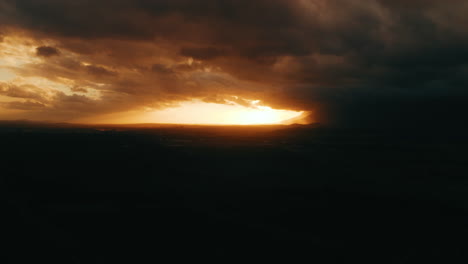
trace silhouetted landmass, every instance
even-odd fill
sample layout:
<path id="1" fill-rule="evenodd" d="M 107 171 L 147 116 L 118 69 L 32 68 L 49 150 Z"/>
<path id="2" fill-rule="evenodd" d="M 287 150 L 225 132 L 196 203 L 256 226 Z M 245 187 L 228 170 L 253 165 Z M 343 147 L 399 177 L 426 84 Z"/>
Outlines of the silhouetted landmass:
<path id="1" fill-rule="evenodd" d="M 2 216 L 6 221 L 3 238 L 7 242 L 5 263 L 154 263 L 168 258 L 174 261 L 215 261 L 219 263 L 280 260 L 286 263 L 296 263 L 298 259 L 319 263 L 466 263 L 468 227 L 467 205 L 468 139 L 464 134 L 438 129 L 423 131 L 352 129 L 335 129 L 319 126 L 179 126 L 169 125 L 100 126 L 24 122 L 0 122 Z"/>
<path id="2" fill-rule="evenodd" d="M 310 125 L 315 123 L 317 122 L 314 122 L 313 114 L 310 112 L 305 112 L 300 115 L 296 117 L 285 120 L 281 122 L 281 124 L 286 125 L 292 125 L 296 124 L 303 125 Z"/>

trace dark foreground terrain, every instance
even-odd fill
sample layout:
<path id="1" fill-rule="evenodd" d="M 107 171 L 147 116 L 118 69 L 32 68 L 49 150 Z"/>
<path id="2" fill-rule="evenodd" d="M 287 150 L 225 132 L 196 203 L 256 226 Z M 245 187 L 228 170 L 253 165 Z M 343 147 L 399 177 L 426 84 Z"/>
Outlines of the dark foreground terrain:
<path id="1" fill-rule="evenodd" d="M 468 141 L 464 134 L 451 131 L 391 131 L 330 129 L 308 126 L 270 127 L 207 127 L 185 126 L 120 127 L 100 126 L 42 125 L 26 123 L 2 123 L 0 127 L 1 179 L 1 207 L 3 221 L 1 237 L 7 244 L 2 247 L 2 263 L 163 263 L 183 261 L 249 262 L 266 263 L 272 260 L 279 260 L 284 263 L 298 263 L 298 258 L 313 263 L 468 263 Z"/>

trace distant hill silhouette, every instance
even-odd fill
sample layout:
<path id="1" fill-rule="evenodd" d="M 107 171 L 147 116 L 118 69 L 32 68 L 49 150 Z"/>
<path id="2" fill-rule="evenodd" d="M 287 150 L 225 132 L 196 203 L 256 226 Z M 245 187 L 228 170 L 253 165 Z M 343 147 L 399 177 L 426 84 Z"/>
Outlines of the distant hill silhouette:
<path id="1" fill-rule="evenodd" d="M 311 112 L 304 112 L 304 113 L 297 117 L 296 117 L 282 121 L 281 124 L 288 125 L 297 124 L 308 125 L 314 123 L 314 120 Z"/>

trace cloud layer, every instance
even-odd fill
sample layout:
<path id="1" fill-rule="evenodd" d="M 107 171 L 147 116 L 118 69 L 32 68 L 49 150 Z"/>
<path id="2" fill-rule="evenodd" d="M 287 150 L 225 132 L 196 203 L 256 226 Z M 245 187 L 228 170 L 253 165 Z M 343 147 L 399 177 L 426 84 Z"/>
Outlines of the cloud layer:
<path id="1" fill-rule="evenodd" d="M 24 116 L 66 120 L 78 117 L 141 109 L 166 107 L 180 101 L 196 98 L 209 102 L 225 103 L 234 96 L 250 100 L 260 100 L 275 108 L 314 111 L 316 120 L 323 123 L 342 125 L 405 126 L 442 122 L 449 124 L 465 122 L 468 77 L 468 2 L 453 0 L 450 4 L 434 0 L 419 1 L 375 0 L 346 1 L 342 0 L 198 0 L 116 0 L 110 1 L 0 0 L 0 38 L 3 51 L 0 55 L 0 68 L 14 74 L 15 78 L 5 78 L 0 85 L 1 107 L 21 109 Z"/>

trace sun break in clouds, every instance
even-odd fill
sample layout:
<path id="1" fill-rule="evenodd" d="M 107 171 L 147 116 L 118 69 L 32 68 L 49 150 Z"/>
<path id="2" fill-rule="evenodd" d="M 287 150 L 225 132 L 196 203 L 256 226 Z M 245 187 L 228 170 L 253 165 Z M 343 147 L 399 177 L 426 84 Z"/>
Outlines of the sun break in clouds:
<path id="1" fill-rule="evenodd" d="M 249 102 L 260 100 L 263 106 L 300 112 L 312 111 L 315 121 L 335 125 L 410 126 L 434 123 L 460 124 L 465 122 L 468 46 L 468 38 L 466 14 L 468 7 L 466 1 L 456 0 L 446 3 L 441 1 L 333 0 L 204 0 L 200 1 L 178 0 L 59 1 L 53 0 L 0 0 L 0 119 L 71 120 L 96 120 L 104 116 L 116 117 L 133 112 L 136 118 L 142 118 L 155 111 L 173 111 L 173 107 L 195 101 L 227 106 L 238 105 L 247 112 L 252 107 Z"/>

